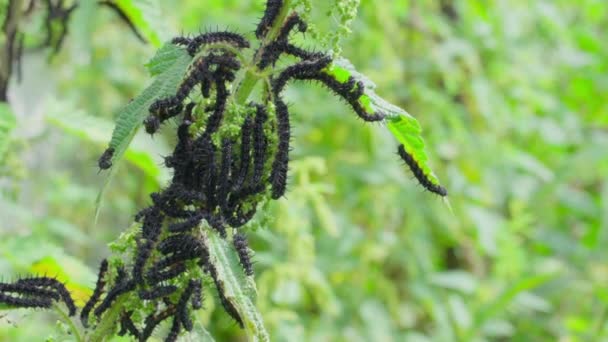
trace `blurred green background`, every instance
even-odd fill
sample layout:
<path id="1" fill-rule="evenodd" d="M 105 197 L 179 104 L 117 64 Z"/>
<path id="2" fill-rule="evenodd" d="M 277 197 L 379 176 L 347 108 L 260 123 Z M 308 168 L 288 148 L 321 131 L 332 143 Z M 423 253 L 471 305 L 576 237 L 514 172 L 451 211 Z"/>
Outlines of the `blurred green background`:
<path id="1" fill-rule="evenodd" d="M 378 84 L 378 93 L 415 116 L 422 125 L 432 168 L 448 189 L 453 213 L 439 198 L 422 190 L 395 154 L 397 144 L 383 126 L 363 123 L 342 103 L 313 85 L 292 86 L 287 93 L 292 105 L 294 147 L 287 199 L 266 204 L 249 231 L 256 261 L 257 303 L 273 341 L 608 341 L 608 25 L 608 4 L 605 0 L 485 1 L 363 0 L 350 35 L 341 41 L 342 54 Z M 174 141 L 170 134 L 138 137 L 107 191 L 98 224 L 94 225 L 95 198 L 107 175 L 97 173 L 96 161 L 110 138 L 115 113 L 150 82 L 144 64 L 154 54 L 155 46 L 142 44 L 112 12 L 83 5 L 74 13 L 63 49 L 54 58 L 40 51 L 28 51 L 24 57 L 22 81 L 11 83 L 10 106 L 17 122 L 0 148 L 0 272 L 4 281 L 31 272 L 63 275 L 73 281 L 72 290 L 85 296 L 94 283 L 97 264 L 108 254 L 107 245 L 132 223 L 134 213 L 149 202 L 147 195 L 166 182 L 167 174 L 159 162 Z M 265 1 L 189 0 L 175 1 L 141 0 L 152 31 L 157 33 L 161 42 L 177 34 L 225 26 L 251 35 Z M 0 341 L 40 341 L 56 333 L 55 316 L 20 310 L 0 314 Z M 200 318 L 218 341 L 244 339 L 243 333 L 209 297 Z M 336 30 L 338 18 L 324 14 L 333 1 L 313 0 L 312 22 L 320 33 Z M 27 39 L 40 40 L 41 22 L 29 23 Z"/>

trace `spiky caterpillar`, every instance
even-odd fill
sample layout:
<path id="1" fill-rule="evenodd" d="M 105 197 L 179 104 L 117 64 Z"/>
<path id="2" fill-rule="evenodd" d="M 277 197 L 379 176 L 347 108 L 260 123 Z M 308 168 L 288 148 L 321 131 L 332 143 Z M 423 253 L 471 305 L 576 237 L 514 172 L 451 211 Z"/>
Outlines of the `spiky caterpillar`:
<path id="1" fill-rule="evenodd" d="M 440 185 L 435 183 L 425 174 L 423 170 L 418 164 L 411 154 L 408 153 L 403 145 L 398 146 L 398 154 L 408 166 L 418 181 L 425 189 L 438 195 L 443 197 L 447 196 L 447 190 Z"/>
<path id="2" fill-rule="evenodd" d="M 154 331 L 157 326 L 164 321 L 169 318 L 175 316 L 176 310 L 175 305 L 171 305 L 166 308 L 158 313 L 154 312 L 147 316 L 144 323 L 145 325 L 140 335 L 139 341 L 147 341 L 150 337 Z"/>
<path id="3" fill-rule="evenodd" d="M 322 70 L 330 64 L 332 60 L 330 56 L 325 56 L 325 55 L 317 59 L 309 60 L 305 60 L 288 67 L 283 70 L 273 82 L 272 87 L 272 91 L 275 97 L 279 97 L 288 82 L 292 79 L 304 79 L 316 77 Z"/>
<path id="4" fill-rule="evenodd" d="M 218 206 L 225 209 L 228 198 L 231 185 L 231 173 L 230 173 L 232 162 L 232 149 L 233 143 L 230 139 L 225 139 L 222 143 L 222 155 L 220 167 L 218 171 L 217 177 L 219 181 L 218 187 L 216 191 L 218 200 Z"/>
<path id="5" fill-rule="evenodd" d="M 133 312 L 131 311 L 127 311 L 129 312 L 124 312 L 121 314 L 120 325 L 120 331 L 118 332 L 118 336 L 123 336 L 127 334 L 128 333 L 135 338 L 139 339 L 141 334 L 139 330 L 135 325 L 131 317 Z"/>
<path id="6" fill-rule="evenodd" d="M 200 247 L 200 242 L 190 234 L 177 234 L 169 236 L 159 243 L 157 250 L 164 255 L 172 253 L 178 253 L 185 250 L 188 251 L 192 248 L 198 249 L 202 247 Z"/>
<path id="7" fill-rule="evenodd" d="M 356 81 L 351 75 L 346 83 L 342 83 L 326 73 L 321 72 L 310 77 L 301 78 L 304 79 L 309 79 L 318 81 L 325 85 L 337 95 L 343 98 L 351 107 L 360 118 L 367 122 L 375 122 L 384 120 L 386 116 L 384 113 L 380 112 L 369 114 L 361 104 L 359 100 L 364 93 L 364 84 L 360 81 Z"/>
<path id="8" fill-rule="evenodd" d="M 244 211 L 241 204 L 237 205 L 237 206 L 230 209 L 224 214 L 225 216 L 226 223 L 230 226 L 234 228 L 238 228 L 244 225 L 251 220 L 257 211 L 257 208 L 254 204 L 248 211 Z"/>
<path id="9" fill-rule="evenodd" d="M 317 60 L 305 61 L 296 64 L 287 68 L 273 81 L 272 90 L 274 97 L 275 110 L 277 122 L 277 127 L 278 141 L 276 154 L 272 166 L 270 179 L 272 186 L 272 198 L 277 199 L 284 195 L 286 189 L 286 185 L 289 157 L 290 141 L 291 137 L 288 108 L 286 104 L 282 99 L 281 94 L 288 81 L 297 77 L 303 77 L 307 75 L 313 75 L 317 73 L 331 62 L 331 58 L 327 56 Z"/>
<path id="10" fill-rule="evenodd" d="M 163 221 L 165 217 L 160 211 L 157 204 L 160 204 L 160 200 L 153 196 L 152 195 L 153 201 L 156 198 L 155 205 L 154 205 L 148 209 L 143 218 L 142 233 L 137 243 L 137 249 L 132 270 L 133 279 L 138 284 L 143 284 L 143 270 L 148 260 L 152 254 L 159 237 L 161 233 Z"/>
<path id="11" fill-rule="evenodd" d="M 191 39 L 187 40 L 181 37 L 172 41 L 175 44 L 179 44 L 186 45 L 182 43 L 187 42 L 187 52 L 193 57 L 202 46 L 217 43 L 227 43 L 239 49 L 249 48 L 250 44 L 247 39 L 238 33 L 227 31 L 219 31 L 217 32 L 211 32 L 203 33 Z"/>
<path id="12" fill-rule="evenodd" d="M 202 220 L 206 218 L 206 215 L 203 213 L 197 213 L 192 217 L 180 222 L 171 223 L 168 227 L 168 231 L 174 233 L 178 233 L 190 231 L 196 227 Z"/>
<path id="13" fill-rule="evenodd" d="M 251 155 L 252 143 L 251 143 L 253 131 L 253 121 L 251 116 L 247 116 L 241 128 L 240 162 L 238 169 L 239 170 L 235 170 L 236 178 L 232 185 L 232 190 L 236 190 L 241 188 L 245 182 L 249 171 L 251 160 Z"/>
<path id="14" fill-rule="evenodd" d="M 256 114 L 254 119 L 253 134 L 253 152 L 254 166 L 251 185 L 256 186 L 261 182 L 265 164 L 267 158 L 266 154 L 268 145 L 267 138 L 264 132 L 264 125 L 268 118 L 268 113 L 265 107 L 260 104 L 254 104 L 256 108 Z"/>
<path id="15" fill-rule="evenodd" d="M 186 331 L 192 331 L 193 327 L 193 323 L 190 317 L 188 308 L 188 304 L 190 301 L 196 287 L 196 282 L 191 281 L 186 288 L 182 293 L 177 304 L 177 311 L 176 318 L 179 318 L 181 324 Z"/>
<path id="16" fill-rule="evenodd" d="M 214 265 L 208 262 L 204 266 L 214 282 L 218 295 L 220 302 L 224 308 L 225 311 L 238 323 L 241 328 L 244 328 L 244 323 L 238 311 L 234 305 L 229 300 L 225 295 L 223 285 L 218 276 L 217 271 Z"/>
<path id="17" fill-rule="evenodd" d="M 64 284 L 56 279 L 47 277 L 34 277 L 32 278 L 26 278 L 20 279 L 15 283 L 18 285 L 28 285 L 37 287 L 42 288 L 50 289 L 56 292 L 61 298 L 61 299 L 65 304 L 67 306 L 69 315 L 72 316 L 76 314 L 76 307 L 70 293 L 69 292 Z"/>
<path id="18" fill-rule="evenodd" d="M 175 342 L 179 336 L 182 326 L 181 321 L 177 315 L 174 315 L 172 325 L 168 335 L 167 336 L 164 341 L 167 342 Z"/>
<path id="19" fill-rule="evenodd" d="M 92 294 L 87 301 L 81 311 L 80 315 L 80 319 L 83 325 L 87 328 L 89 319 L 90 313 L 101 297 L 106 283 L 105 277 L 108 269 L 108 263 L 107 259 L 103 259 L 101 263 L 99 269 L 96 285 Z"/>
<path id="20" fill-rule="evenodd" d="M 28 296 L 22 297 L 17 297 L 11 296 L 0 292 L 0 302 L 10 306 L 22 308 L 50 308 L 54 302 L 49 298 L 27 297 Z"/>
<path id="21" fill-rule="evenodd" d="M 112 147 L 108 147 L 103 153 L 99 159 L 98 161 L 98 165 L 100 170 L 104 170 L 109 169 L 112 165 L 112 158 L 116 150 Z"/>
<path id="22" fill-rule="evenodd" d="M 202 137 L 209 137 L 218 130 L 224 115 L 228 98 L 230 95 L 230 93 L 226 87 L 225 78 L 225 74 L 220 71 L 216 71 L 213 76 L 214 81 L 216 86 L 216 97 L 213 114 L 208 118 L 205 130 Z"/>
<path id="23" fill-rule="evenodd" d="M 261 19 L 255 31 L 256 37 L 260 40 L 264 38 L 270 29 L 274 22 L 278 16 L 283 5 L 283 0 L 267 0 L 263 17 Z"/>
<path id="24" fill-rule="evenodd" d="M 8 283 L 0 283 L 0 293 L 9 294 L 9 293 L 14 294 L 21 296 L 28 297 L 33 297 L 48 298 L 57 301 L 61 300 L 60 295 L 56 291 L 52 290 L 45 289 L 40 287 L 28 284 Z"/>
<path id="25" fill-rule="evenodd" d="M 191 279 L 189 285 L 192 289 L 191 302 L 192 308 L 196 310 L 201 309 L 203 304 L 202 289 L 202 283 L 200 279 L 198 280 Z"/>
<path id="26" fill-rule="evenodd" d="M 53 301 L 58 301 L 61 299 L 60 295 L 53 290 L 44 289 L 31 284 L 7 283 L 0 283 L 0 302 L 14 307 L 27 308 L 48 308 L 52 306 Z"/>
<path id="27" fill-rule="evenodd" d="M 308 53 L 304 50 L 297 47 L 289 43 L 288 39 L 293 29 L 297 26 L 299 31 L 303 33 L 307 31 L 307 24 L 301 19 L 297 13 L 292 13 L 287 19 L 283 25 L 276 39 L 272 42 L 264 47 L 257 67 L 262 70 L 271 65 L 274 65 L 283 53 L 290 53 L 297 57 L 301 56 L 307 58 L 313 58 L 314 54 L 312 53 Z"/>
<path id="28" fill-rule="evenodd" d="M 129 278 L 123 268 L 119 268 L 117 271 L 117 275 L 114 286 L 108 291 L 105 297 L 101 303 L 95 308 L 94 313 L 97 318 L 100 318 L 103 313 L 111 307 L 111 306 L 118 297 L 119 296 L 125 293 L 135 290 L 137 285 L 135 281 Z"/>
<path id="29" fill-rule="evenodd" d="M 241 68 L 240 62 L 234 56 L 227 53 L 221 54 L 216 54 L 212 52 L 208 56 L 203 56 L 196 60 L 193 66 L 178 88 L 176 94 L 173 96 L 157 100 L 150 105 L 149 109 L 150 115 L 143 121 L 148 134 L 154 134 L 163 122 L 181 113 L 183 108 L 182 103 L 191 92 L 196 85 L 202 82 L 206 82 L 219 76 L 224 80 L 233 78 L 233 72 Z M 212 73 L 210 67 L 215 65 L 217 67 L 216 71 Z M 204 93 L 208 91 L 203 88 Z M 218 87 L 218 92 L 221 91 Z"/>
<path id="30" fill-rule="evenodd" d="M 156 264 L 149 268 L 146 274 L 146 282 L 151 285 L 154 285 L 167 280 L 173 279 L 186 272 L 186 266 L 182 263 L 178 263 L 168 267 L 160 267 Z"/>
<path id="31" fill-rule="evenodd" d="M 277 199 L 284 195 L 286 188 L 287 175 L 289 159 L 289 155 L 291 135 L 291 129 L 289 119 L 289 114 L 287 105 L 282 100 L 279 96 L 275 96 L 275 102 L 278 140 L 277 149 L 272 166 L 270 179 L 272 186 L 272 198 Z"/>
<path id="32" fill-rule="evenodd" d="M 361 104 L 359 100 L 364 93 L 364 84 L 360 81 L 356 81 L 352 76 L 344 83 L 340 82 L 333 77 L 322 70 L 331 63 L 331 58 L 327 55 L 317 59 L 307 60 L 287 68 L 280 74 L 275 82 L 275 90 L 273 91 L 276 95 L 278 90 L 282 90 L 288 81 L 292 79 L 301 80 L 311 80 L 320 82 L 346 101 L 360 118 L 368 122 L 373 122 L 385 120 L 385 114 L 380 112 L 369 114 Z"/>
<path id="33" fill-rule="evenodd" d="M 244 271 L 247 276 L 253 276 L 254 274 L 253 268 L 251 260 L 251 255 L 249 254 L 249 250 L 247 238 L 244 234 L 238 233 L 233 238 L 233 245 L 239 257 L 239 260 L 242 266 Z"/>
<path id="34" fill-rule="evenodd" d="M 155 300 L 161 298 L 166 297 L 172 294 L 179 289 L 174 285 L 162 285 L 160 286 L 154 287 L 148 290 L 140 290 L 138 293 L 140 299 L 145 300 Z"/>

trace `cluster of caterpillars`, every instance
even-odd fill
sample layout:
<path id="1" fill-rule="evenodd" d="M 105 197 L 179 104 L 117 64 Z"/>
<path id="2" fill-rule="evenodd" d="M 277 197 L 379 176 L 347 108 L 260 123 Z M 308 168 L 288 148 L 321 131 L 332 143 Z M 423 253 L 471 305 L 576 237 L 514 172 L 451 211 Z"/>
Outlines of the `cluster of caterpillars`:
<path id="1" fill-rule="evenodd" d="M 151 194 L 151 205 L 138 213 L 134 219 L 142 225 L 132 259 L 115 266 L 112 273 L 108 261 L 101 262 L 97 283 L 92 295 L 79 313 L 84 327 L 99 322 L 114 304 L 126 295 L 144 302 L 153 302 L 155 309 L 145 315 L 135 314 L 130 307 L 123 307 L 119 317 L 120 335 L 128 335 L 145 342 L 162 321 L 173 320 L 165 341 L 175 341 L 181 332 L 193 330 L 193 312 L 203 307 L 203 284 L 200 273 L 207 275 L 213 282 L 219 301 L 225 310 L 242 328 L 245 324 L 238 310 L 227 296 L 209 251 L 208 234 L 217 234 L 223 238 L 230 236 L 244 272 L 248 277 L 254 274 L 247 236 L 238 230 L 252 219 L 260 202 L 267 197 L 278 200 L 286 191 L 291 135 L 290 113 L 282 94 L 289 82 L 302 80 L 318 82 L 345 101 L 362 120 L 376 123 L 385 119 L 384 112 L 372 112 L 361 103 L 365 88 L 363 83 L 352 76 L 342 83 L 328 71 L 332 63 L 331 55 L 302 49 L 289 41 L 293 31 L 306 32 L 307 26 L 296 13 L 289 15 L 273 37 L 269 35 L 283 5 L 281 0 L 268 0 L 266 10 L 255 32 L 261 45 L 255 52 L 252 66 L 261 71 L 271 68 L 264 100 L 241 106 L 235 104 L 232 95 L 237 74 L 244 67 L 235 52 L 250 49 L 250 42 L 238 33 L 223 31 L 203 33 L 195 37 L 175 37 L 172 43 L 183 48 L 194 60 L 174 95 L 154 100 L 143 124 L 149 134 L 155 134 L 164 122 L 174 118 L 178 121 L 176 132 L 177 140 L 173 153 L 165 158 L 165 165 L 174 171 L 170 184 L 158 192 Z M 21 279 L 14 284 L 0 284 L 0 302 L 13 306 L 49 308 L 54 302 L 63 301 L 68 306 L 70 315 L 75 315 L 76 309 L 64 285 L 50 278 Z M 447 194 L 445 189 L 431 181 L 410 153 L 400 146 L 398 153 L 426 189 L 442 196 Z M 111 145 L 98 160 L 100 169 L 111 168 L 115 149 Z M 275 71 L 275 64 L 285 54 L 298 60 L 288 67 Z M 238 107 L 239 111 L 231 111 L 231 106 Z M 242 117 L 235 121 L 235 112 Z"/>

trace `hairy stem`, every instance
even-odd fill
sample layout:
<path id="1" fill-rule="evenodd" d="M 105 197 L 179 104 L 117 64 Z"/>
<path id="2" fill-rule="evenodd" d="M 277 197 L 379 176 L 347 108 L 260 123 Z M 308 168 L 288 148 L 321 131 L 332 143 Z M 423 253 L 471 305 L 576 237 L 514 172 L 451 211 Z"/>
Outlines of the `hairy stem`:
<path id="1" fill-rule="evenodd" d="M 53 307 L 55 311 L 68 326 L 72 334 L 72 335 L 77 342 L 81 342 L 85 341 L 83 340 L 79 330 L 72 319 L 59 307 L 59 306 L 55 305 Z"/>
<path id="2" fill-rule="evenodd" d="M 239 104 L 245 104 L 255 86 L 260 79 L 260 70 L 257 69 L 257 65 L 264 49 L 268 43 L 274 41 L 280 33 L 280 30 L 290 10 L 291 0 L 284 0 L 281 10 L 264 40 L 261 47 L 250 65 L 250 69 L 246 72 L 245 76 L 238 87 L 235 96 L 236 102 Z"/>

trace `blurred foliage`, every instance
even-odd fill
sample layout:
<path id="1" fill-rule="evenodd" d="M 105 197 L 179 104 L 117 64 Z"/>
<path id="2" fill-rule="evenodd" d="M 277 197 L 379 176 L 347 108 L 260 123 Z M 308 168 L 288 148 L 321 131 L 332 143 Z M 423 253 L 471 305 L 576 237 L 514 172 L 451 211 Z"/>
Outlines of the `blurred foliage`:
<path id="1" fill-rule="evenodd" d="M 342 104 L 315 87 L 292 87 L 287 93 L 293 105 L 294 157 L 287 199 L 268 204 L 257 216 L 250 233 L 256 256 L 257 304 L 273 341 L 472 341 L 495 340 L 532 341 L 588 341 L 608 339 L 608 223 L 608 44 L 608 5 L 604 0 L 485 1 L 363 0 L 350 35 L 341 39 L 342 54 L 378 85 L 377 92 L 415 116 L 423 128 L 431 165 L 450 192 L 451 214 L 437 197 L 421 191 L 394 153 L 397 144 L 385 128 L 363 123 Z M 63 49 L 53 57 L 26 48 L 21 82 L 13 81 L 10 88 L 10 109 L 0 106 L 0 136 L 4 137 L 0 146 L 0 273 L 5 279 L 33 271 L 69 275 L 75 289 L 94 285 L 92 275 L 100 259 L 110 253 L 105 246 L 130 225 L 134 212 L 148 203 L 147 195 L 167 181 L 159 162 L 174 137 L 137 138 L 109 187 L 99 221 L 94 225 L 95 199 L 106 175 L 97 174 L 96 160 L 110 137 L 115 113 L 150 83 L 144 64 L 154 54 L 155 46 L 142 44 L 113 13 L 84 6 L 75 11 Z M 147 36 L 163 41 L 180 32 L 192 33 L 218 26 L 251 33 L 264 1 L 213 0 L 181 2 L 138 0 L 146 6 Z M 54 319 L 41 313 L 14 311 L 0 315 L 0 341 L 38 341 L 54 334 Z M 210 294 L 199 320 L 219 340 L 243 339 L 243 333 L 215 305 Z M 319 33 L 336 28 L 338 19 L 324 15 L 329 2 L 314 0 L 311 19 Z M 33 19 L 26 31 L 34 42 L 41 24 Z"/>

